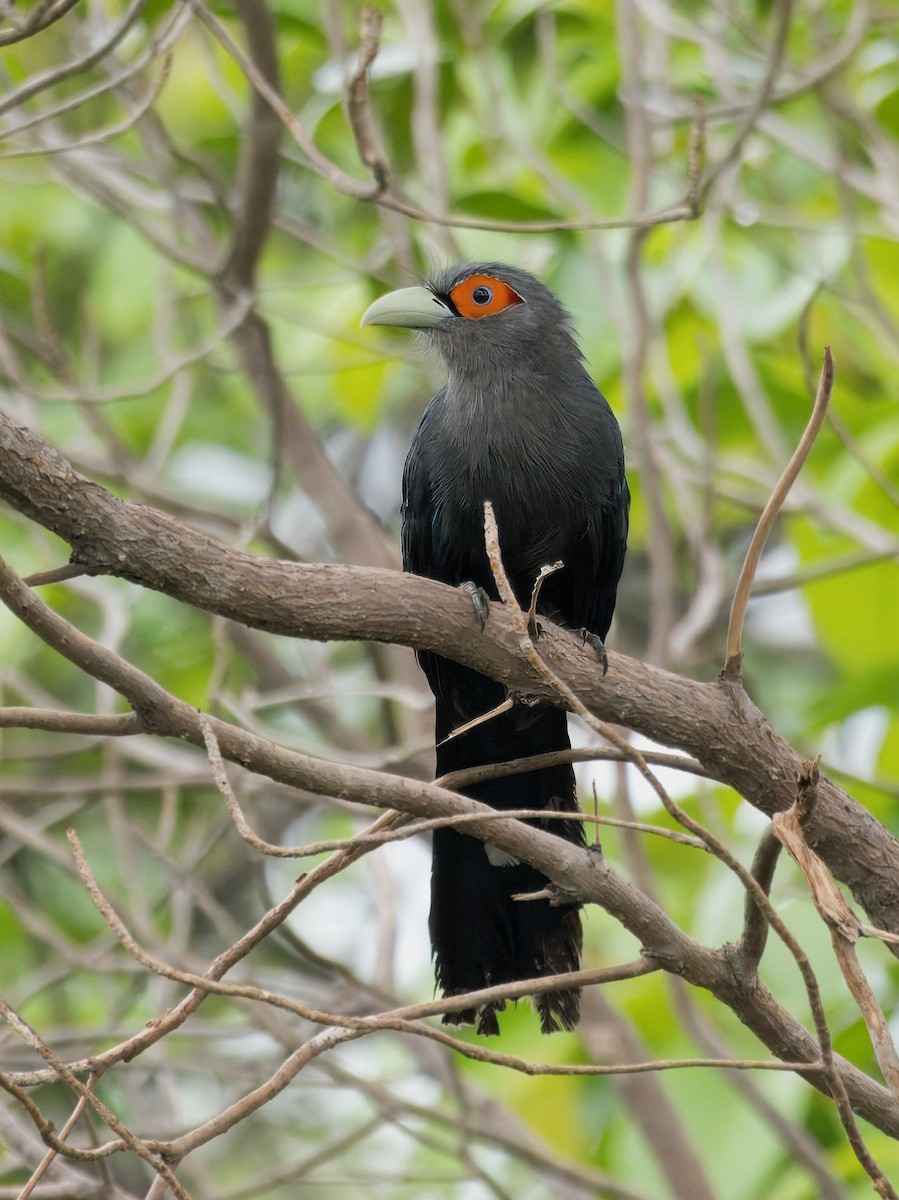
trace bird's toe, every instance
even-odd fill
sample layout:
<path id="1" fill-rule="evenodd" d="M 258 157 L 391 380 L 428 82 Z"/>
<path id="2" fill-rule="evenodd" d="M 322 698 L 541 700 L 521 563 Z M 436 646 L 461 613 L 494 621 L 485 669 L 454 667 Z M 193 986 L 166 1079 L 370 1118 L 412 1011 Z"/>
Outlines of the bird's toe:
<path id="1" fill-rule="evenodd" d="M 482 631 L 485 627 L 487 618 L 489 614 L 489 597 L 486 591 L 472 581 L 466 581 L 460 585 L 462 591 L 470 597 L 475 613 L 479 621 Z"/>
<path id="2" fill-rule="evenodd" d="M 603 641 L 599 636 L 583 627 L 580 632 L 584 644 L 590 644 L 602 664 L 603 674 L 607 674 L 609 665 L 607 653 Z"/>

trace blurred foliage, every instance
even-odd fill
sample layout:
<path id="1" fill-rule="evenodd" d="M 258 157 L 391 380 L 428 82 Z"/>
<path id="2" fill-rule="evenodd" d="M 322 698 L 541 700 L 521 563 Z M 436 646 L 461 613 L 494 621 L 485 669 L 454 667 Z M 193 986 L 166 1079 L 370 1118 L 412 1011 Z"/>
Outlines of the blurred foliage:
<path id="1" fill-rule="evenodd" d="M 807 421 L 825 343 L 838 363 L 833 412 L 778 523 L 749 616 L 745 664 L 748 689 L 775 726 L 899 832 L 899 288 L 899 29 L 890 6 L 843 0 L 792 5 L 781 59 L 767 85 L 783 3 L 619 4 L 598 0 L 400 1 L 385 7 L 381 48 L 371 72 L 370 110 L 402 201 L 470 223 L 608 221 L 680 205 L 688 192 L 690 146 L 703 113 L 707 186 L 696 216 L 637 232 L 627 227 L 501 231 L 412 218 L 337 191 L 284 134 L 274 216 L 253 297 L 294 400 L 335 468 L 384 526 L 383 561 L 395 563 L 401 466 L 412 430 L 441 372 L 404 334 L 359 329 L 359 314 L 378 293 L 455 259 L 507 260 L 539 273 L 571 309 L 587 361 L 624 425 L 634 497 L 631 546 L 612 646 L 706 680 L 722 667 L 728 602 L 755 522 Z M 245 549 L 311 560 L 347 559 L 341 519 L 291 468 L 285 438 L 235 346 L 235 302 L 221 291 L 242 197 L 239 165 L 248 154 L 250 90 L 239 66 L 196 17 L 166 43 L 182 6 L 155 0 L 100 62 L 0 110 L 0 406 L 56 444 L 83 474 Z M 117 947 L 75 878 L 64 834 L 74 824 L 102 885 L 147 950 L 187 970 L 200 970 L 287 889 L 303 863 L 261 860 L 237 838 L 201 756 L 184 746 L 1 729 L 0 742 L 0 940 L 5 994 L 64 1058 L 79 1058 L 126 1038 L 181 997 L 184 989 L 145 974 Z M 182 1176 L 197 1196 L 317 1195 L 354 1196 L 361 1185 L 393 1197 L 674 1196 L 631 1103 L 612 1079 L 534 1078 L 440 1055 L 430 1045 L 383 1034 L 316 1059 L 277 1101 L 189 1159 Z M 113 579 L 81 579 L 43 591 L 48 603 L 187 701 L 310 752 L 422 775 L 429 769 L 425 688 L 370 648 L 241 636 L 225 623 Z M 427 847 L 416 842 L 368 858 L 318 892 L 252 958 L 245 978 L 311 1004 L 363 1012 L 387 995 L 410 1003 L 432 994 L 426 937 Z M 660 1077 L 715 1193 L 730 1200 L 802 1200 L 823 1194 L 812 1171 L 781 1137 L 787 1123 L 833 1176 L 836 1196 L 871 1195 L 828 1103 L 783 1072 L 751 1077 L 774 1121 L 718 1072 L 686 1071 Z M 98 1088 L 123 1119 L 148 1136 L 176 1136 L 259 1083 L 314 1029 L 288 1018 L 210 999 L 197 1022 Z M 342 101 L 347 64 L 359 37 L 356 4 L 271 0 L 285 99 L 322 152 L 350 176 L 366 180 Z M 624 870 L 649 869 L 665 910 L 699 941 L 717 945 L 740 935 L 743 892 L 719 864 L 671 842 L 606 832 L 602 848 Z M 122 712 L 120 700 L 55 656 L 4 611 L 0 613 L 2 704 Z M 876 1076 L 870 1045 L 797 872 L 783 863 L 773 899 L 814 960 L 838 1049 Z M 97 0 L 1 52 L 4 94 L 87 54 L 126 12 L 121 0 Z M 348 834 L 369 817 L 231 772 L 259 834 L 289 844 Z M 606 998 L 651 1056 L 703 1056 L 669 979 L 657 976 L 611 986 Z M 613 1061 L 623 1057 L 614 1029 L 589 1012 L 582 1032 L 540 1041 L 526 1004 L 504 1014 L 503 1051 L 547 1062 Z M 722 787 L 664 773 L 681 803 L 748 862 L 765 821 Z M 1 551 L 22 575 L 60 565 L 68 550 L 15 512 L 1 511 Z M 653 795 L 602 767 L 579 772 L 585 798 L 596 781 L 602 811 L 668 825 Z M 732 1056 L 763 1057 L 752 1036 L 704 996 L 692 996 L 695 1018 Z M 639 949 L 602 911 L 587 919 L 586 964 L 616 963 Z M 783 1003 L 805 1018 L 805 993 L 791 960 L 772 944 L 762 973 Z M 32 1170 L 26 1123 L 0 1154 L 0 1196 L 15 1195 Z M 899 964 L 874 946 L 864 964 L 888 1017 L 899 1000 Z M 239 45 L 255 6 L 218 3 L 211 9 Z M 868 1129 L 868 1143 L 888 1174 L 899 1175 L 897 1146 Z M 144 1194 L 142 1166 L 110 1164 L 124 1196 Z M 32 1062 L 9 1032 L 0 1041 L 0 1065 L 17 1070 Z M 33 1095 L 62 1125 L 70 1102 L 57 1086 Z M 117 86 L 113 79 L 155 48 L 165 49 Z"/>

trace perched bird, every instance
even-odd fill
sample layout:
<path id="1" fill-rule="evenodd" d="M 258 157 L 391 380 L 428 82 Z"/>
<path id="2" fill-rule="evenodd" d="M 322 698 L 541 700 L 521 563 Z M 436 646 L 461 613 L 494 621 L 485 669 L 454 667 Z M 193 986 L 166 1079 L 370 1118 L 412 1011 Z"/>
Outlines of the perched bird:
<path id="1" fill-rule="evenodd" d="M 366 310 L 361 324 L 399 326 L 419 331 L 444 359 L 449 378 L 427 406 L 408 453 L 403 478 L 403 569 L 498 598 L 484 546 L 484 501 L 494 504 L 504 565 L 521 607 L 527 608 L 539 568 L 562 559 L 564 567 L 544 580 L 537 612 L 592 639 L 600 651 L 612 617 L 626 547 L 629 501 L 621 434 L 613 412 L 586 372 L 565 308 L 544 284 L 524 271 L 496 263 L 458 265 L 437 275 L 426 285 L 385 294 Z M 578 905 L 511 899 L 547 887 L 541 872 L 449 827 L 434 832 L 429 926 L 439 987 L 449 996 L 489 986 L 578 969 L 582 938 Z M 557 707 L 520 704 L 454 738 L 452 731 L 499 706 L 506 696 L 502 684 L 430 652 L 418 656 L 436 700 L 437 773 L 569 749 L 566 713 Z M 463 793 L 493 807 L 578 812 L 573 769 L 564 764 L 467 786 Z M 543 1032 L 572 1028 L 579 1018 L 580 990 L 565 987 L 535 997 Z M 444 1016 L 446 1024 L 477 1023 L 479 1034 L 497 1034 L 500 1003 Z M 582 822 L 551 820 L 534 823 L 579 845 L 585 842 Z"/>

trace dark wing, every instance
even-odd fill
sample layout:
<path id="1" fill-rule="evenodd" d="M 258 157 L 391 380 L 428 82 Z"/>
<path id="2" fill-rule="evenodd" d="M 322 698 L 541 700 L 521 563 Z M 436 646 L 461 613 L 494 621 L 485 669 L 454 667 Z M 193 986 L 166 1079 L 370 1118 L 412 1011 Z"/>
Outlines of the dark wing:
<path id="1" fill-rule="evenodd" d="M 404 467 L 401 515 L 402 519 L 401 545 L 404 571 L 433 578 L 436 571 L 434 551 L 433 527 L 435 507 L 428 465 L 431 457 L 429 453 L 430 417 L 434 405 L 442 399 L 445 388 L 435 395 L 422 417 L 409 449 Z"/>
<path id="2" fill-rule="evenodd" d="M 626 479 L 622 473 L 612 495 L 603 498 L 591 515 L 580 552 L 575 556 L 574 577 L 571 582 L 572 602 L 577 612 L 577 623 L 605 640 L 614 612 L 618 584 L 624 563 L 628 534 L 630 495 Z"/>
<path id="3" fill-rule="evenodd" d="M 441 578 L 435 550 L 435 524 L 436 508 L 430 465 L 435 456 L 433 418 L 435 406 L 443 399 L 445 387 L 437 393 L 425 410 L 409 449 L 404 467 L 403 480 L 401 547 L 404 571 L 430 578 Z M 447 716 L 441 718 L 441 697 L 465 691 L 464 682 L 457 688 L 455 675 L 475 679 L 479 678 L 465 668 L 427 652 L 417 652 L 418 661 L 438 702 L 438 740 L 457 724 L 467 719 L 467 715 L 457 719 Z"/>
<path id="4" fill-rule="evenodd" d="M 624 452 L 617 421 L 601 394 L 590 381 L 582 390 L 581 442 L 563 465 L 562 479 L 572 480 L 572 489 L 564 489 L 559 496 L 569 498 L 560 511 L 569 511 L 568 533 L 559 545 L 557 557 L 562 558 L 565 568 L 547 579 L 541 597 L 541 609 L 547 616 L 570 629 L 584 628 L 604 639 L 611 623 L 627 545 L 630 497 L 624 470 Z"/>

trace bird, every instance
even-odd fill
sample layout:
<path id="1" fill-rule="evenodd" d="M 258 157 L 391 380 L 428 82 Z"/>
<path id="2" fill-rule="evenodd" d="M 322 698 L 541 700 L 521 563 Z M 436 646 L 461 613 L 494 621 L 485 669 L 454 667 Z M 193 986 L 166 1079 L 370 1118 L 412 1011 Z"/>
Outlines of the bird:
<path id="1" fill-rule="evenodd" d="M 629 501 L 622 436 L 615 415 L 587 372 L 567 311 L 549 287 L 525 270 L 495 262 L 458 264 L 435 273 L 425 285 L 403 288 L 380 297 L 363 314 L 362 325 L 395 326 L 417 331 L 444 361 L 448 380 L 428 403 L 412 440 L 403 472 L 402 542 L 403 570 L 469 590 L 474 599 L 499 599 L 484 544 L 484 502 L 493 502 L 504 566 L 519 604 L 527 610 L 540 567 L 562 560 L 562 567 L 545 578 L 538 596 L 537 615 L 589 638 L 603 657 L 627 544 Z M 544 899 L 512 899 L 548 889 L 548 880 L 539 870 L 449 826 L 433 831 L 429 928 L 438 987 L 446 998 L 497 985 L 578 970 L 582 946 L 581 905 Z M 506 710 L 454 736 L 454 731 L 504 705 L 505 687 L 487 676 L 428 651 L 417 656 L 436 700 L 437 775 L 570 748 L 565 710 L 516 698 Z M 460 792 L 495 808 L 579 814 L 573 767 L 563 763 L 461 787 Z M 580 1014 L 580 989 L 564 986 L 533 997 L 543 1033 L 575 1028 Z M 447 1025 L 476 1024 L 480 1036 L 498 1035 L 501 1000 L 443 1015 Z M 560 819 L 530 822 L 578 845 L 585 845 L 583 821 Z"/>

